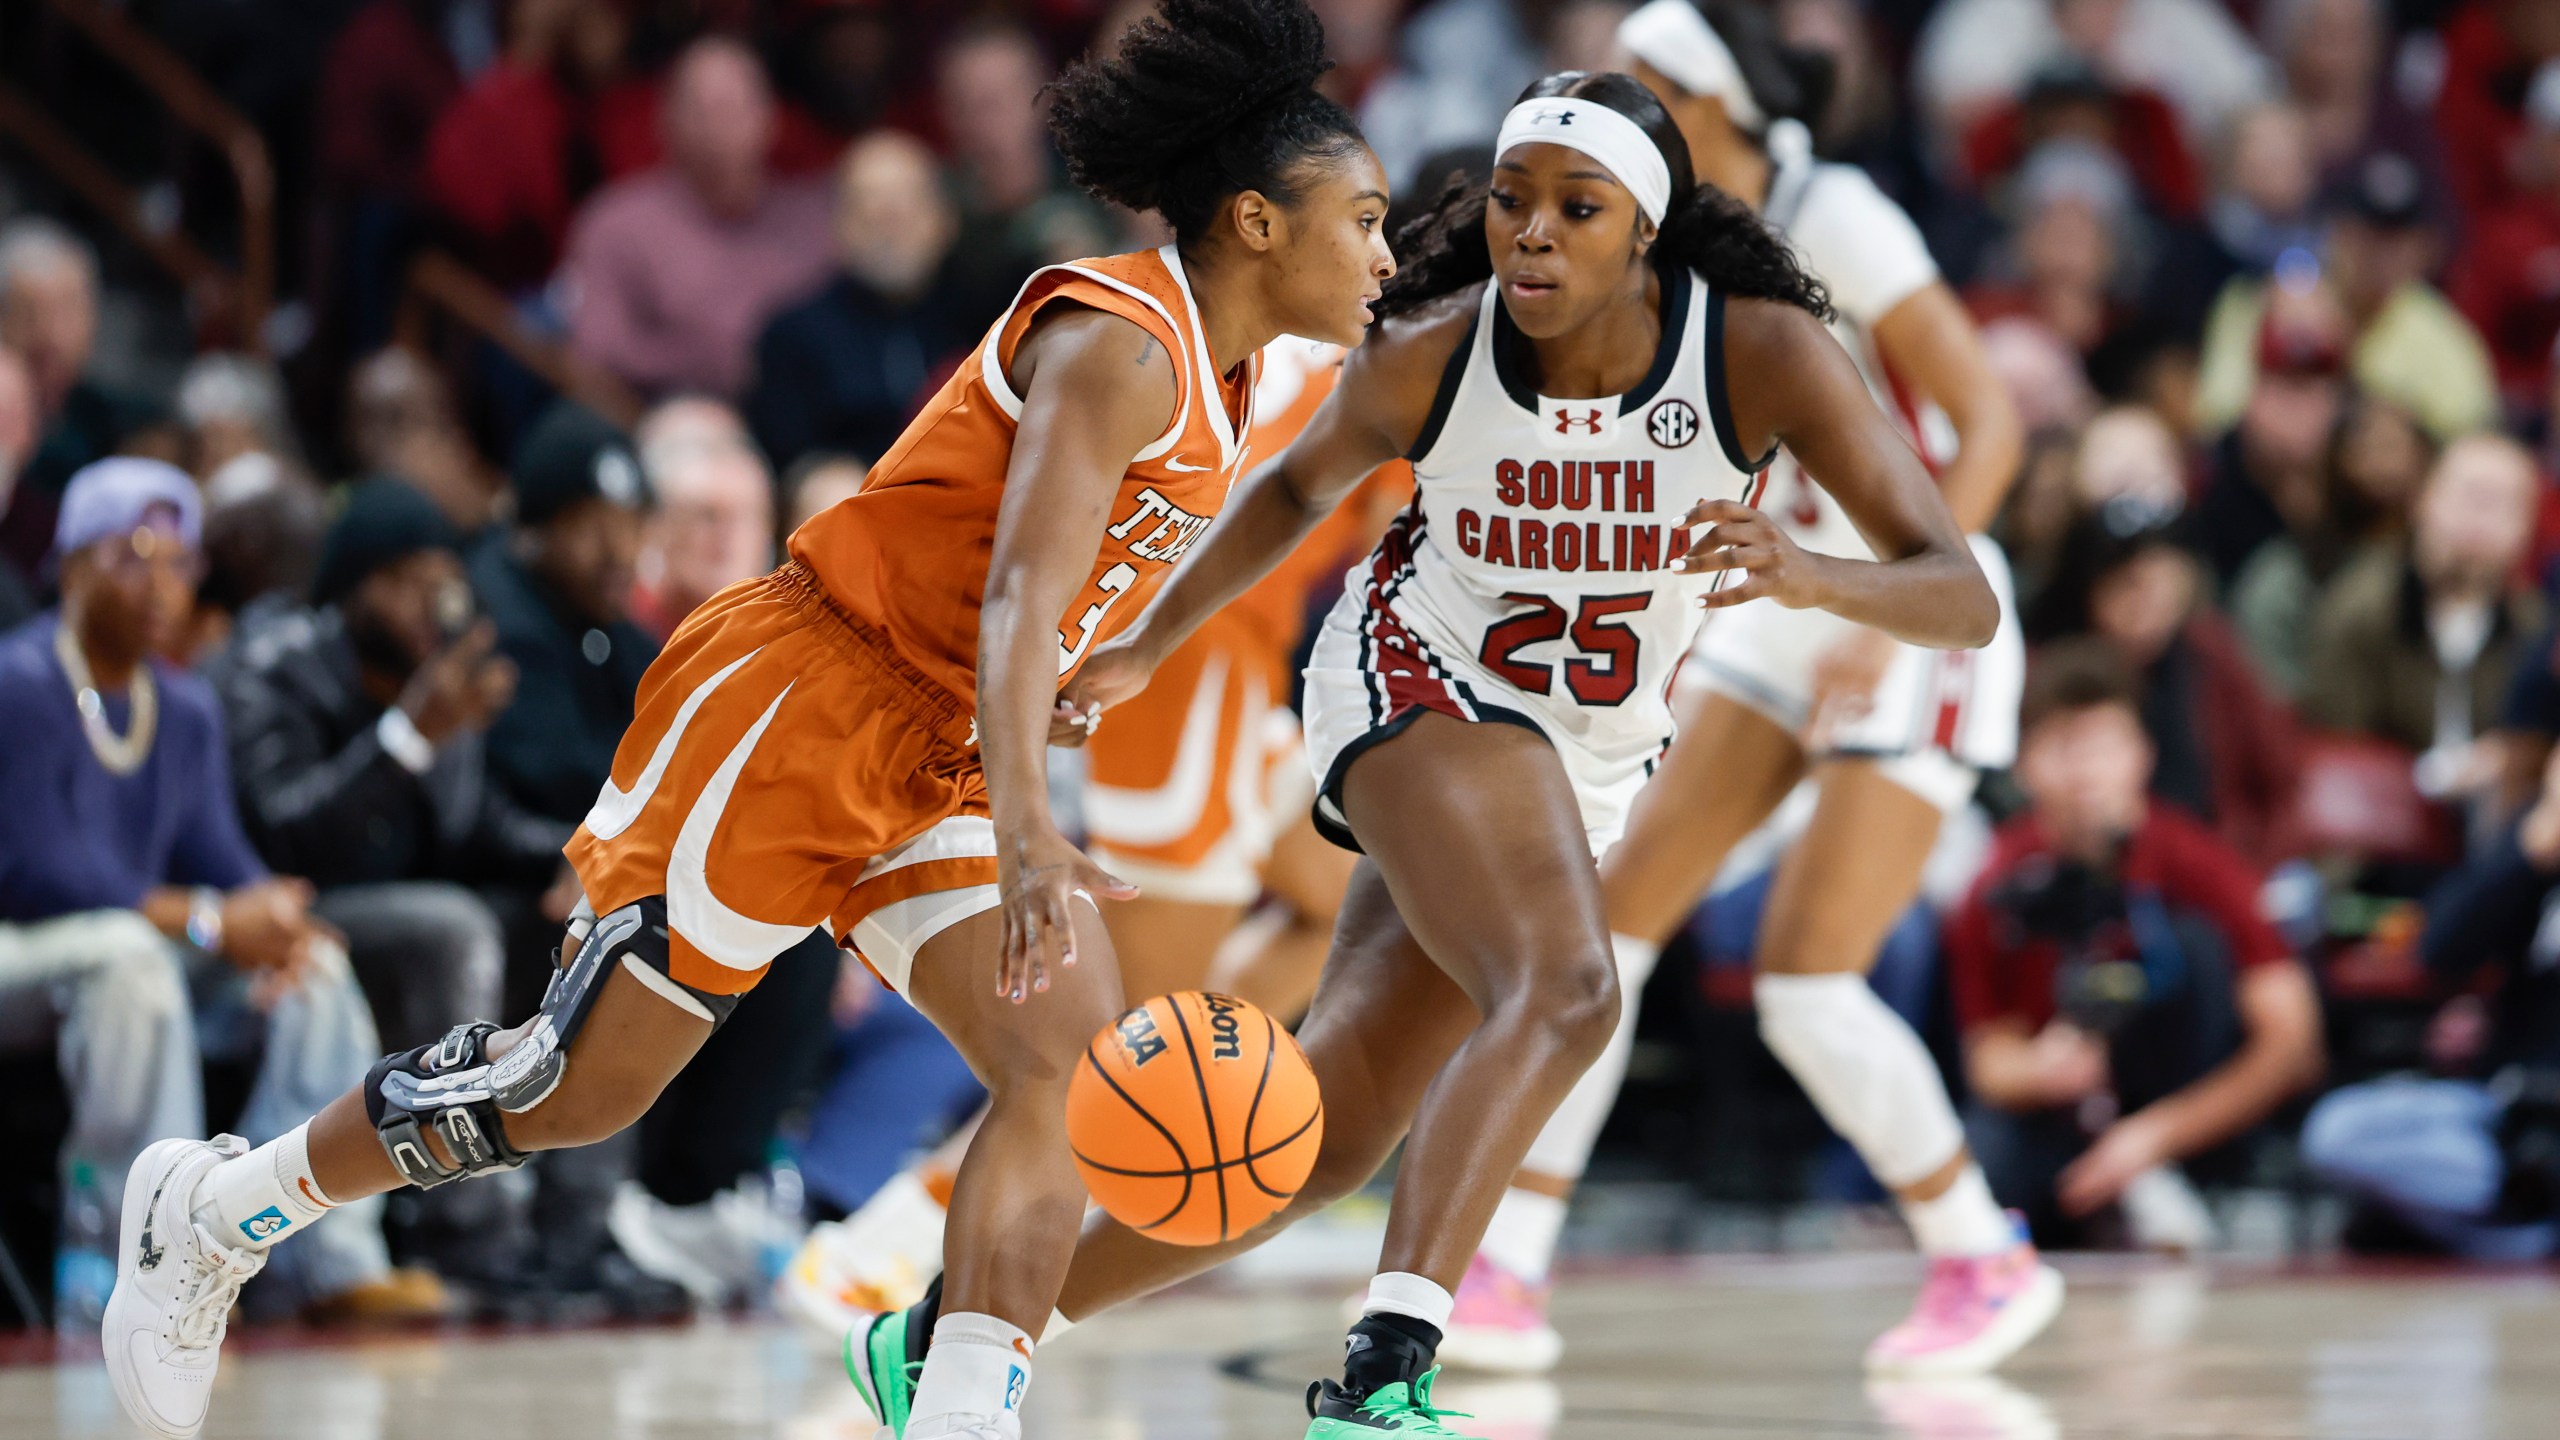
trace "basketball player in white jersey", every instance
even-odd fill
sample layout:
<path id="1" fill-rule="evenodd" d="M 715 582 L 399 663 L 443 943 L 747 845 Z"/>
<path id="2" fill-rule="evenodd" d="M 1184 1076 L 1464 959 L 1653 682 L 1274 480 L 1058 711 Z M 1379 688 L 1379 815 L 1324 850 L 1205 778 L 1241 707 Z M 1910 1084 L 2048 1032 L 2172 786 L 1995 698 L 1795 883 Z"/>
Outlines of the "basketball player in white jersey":
<path id="1" fill-rule="evenodd" d="M 1816 795 L 1809 825 L 1782 859 L 1761 925 L 1755 993 L 1762 1034 L 1828 1119 L 1896 1196 L 1932 1266 L 1918 1306 L 1866 1354 L 1877 1371 L 1941 1374 L 1988 1370 L 2035 1337 L 2059 1309 L 2063 1285 L 1992 1199 L 1927 1049 L 1864 979 L 1888 933 L 1915 897 L 1943 817 L 1968 804 L 1980 773 L 2012 762 L 2024 661 L 2004 555 L 1982 536 L 2017 468 L 2021 428 L 1965 314 L 1908 217 L 1855 167 L 1817 162 L 1797 115 L 1814 109 L 1814 87 L 1778 43 L 1764 11 L 1724 0 L 1654 0 L 1623 21 L 1618 37 L 1633 71 L 1661 98 L 1688 140 L 1702 177 L 1757 208 L 1833 298 L 1835 335 L 1856 362 L 1874 399 L 1937 464 L 1941 489 L 2003 602 L 2001 634 L 1979 652 L 1928 651 L 1822 611 L 1749 607 L 1707 623 L 1679 682 L 1680 737 L 1602 874 L 1630 1011 L 1617 1041 L 1560 1109 L 1507 1194 L 1465 1283 L 1444 1354 L 1452 1364 L 1520 1374 L 1553 1367 L 1562 1342 L 1545 1317 L 1545 1280 L 1566 1208 L 1625 1072 L 1639 996 L 1661 942 L 1681 924 L 1730 851 L 1809 776 Z M 1762 508 L 1809 552 L 1869 555 L 1859 529 L 1792 453 L 1779 455 Z"/>
<path id="2" fill-rule="evenodd" d="M 1289 450 L 1243 482 L 1224 516 L 1123 639 L 1097 649 L 1067 702 L 1106 705 L 1139 690 L 1157 657 L 1274 563 L 1365 474 L 1401 454 L 1413 460 L 1418 493 L 1327 621 L 1307 673 L 1307 729 L 1322 828 L 1363 852 L 1301 1041 L 1326 1096 L 1325 1145 L 1306 1186 L 1280 1218 L 1225 1247 L 1172 1247 L 1100 1217 L 1089 1222 L 1059 1306 L 1073 1320 L 1201 1271 L 1355 1189 L 1404 1143 L 1381 1265 L 1348 1340 L 1343 1375 L 1311 1389 L 1309 1440 L 1459 1436 L 1429 1398 L 1437 1347 L 1487 1220 L 1541 1126 L 1615 1032 L 1622 1008 L 1596 865 L 1673 731 L 1665 688 L 1705 609 L 1822 607 L 1923 645 L 1978 647 L 1996 631 L 2000 606 L 1932 483 L 1824 327 L 1821 289 L 1751 215 L 1692 177 L 1686 144 L 1657 100 L 1628 75 L 1567 74 L 1539 82 L 1505 120 L 1490 186 L 1453 188 L 1398 238 L 1406 259 L 1336 391 Z M 1789 445 L 1853 515 L 1882 559 L 1813 556 L 1744 502 L 1779 444 Z M 894 1414 L 933 1298 L 881 1319 L 848 1345 L 858 1386 Z"/>

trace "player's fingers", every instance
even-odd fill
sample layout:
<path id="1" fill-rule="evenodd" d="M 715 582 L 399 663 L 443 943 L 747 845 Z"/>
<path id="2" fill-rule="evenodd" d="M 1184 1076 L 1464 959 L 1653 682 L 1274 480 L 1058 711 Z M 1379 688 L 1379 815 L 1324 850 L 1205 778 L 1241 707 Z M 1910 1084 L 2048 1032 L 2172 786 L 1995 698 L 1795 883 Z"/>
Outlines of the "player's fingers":
<path id="1" fill-rule="evenodd" d="M 1675 568 L 1684 573 L 1694 574 L 1733 570 L 1760 571 L 1771 567 L 1777 561 L 1775 552 L 1758 546 L 1740 545 L 1703 552 L 1694 551 L 1675 562 Z"/>
<path id="2" fill-rule="evenodd" d="M 1702 523 L 1754 521 L 1762 518 L 1761 512 L 1739 502 L 1725 499 L 1711 499 L 1700 502 L 1691 508 L 1684 520 L 1685 525 L 1694 526 Z"/>
<path id="3" fill-rule="evenodd" d="M 1754 577 L 1742 584 L 1727 587 L 1709 593 L 1700 600 L 1701 607 L 1708 610 L 1727 608 L 1768 595 L 1773 589 L 1758 577 Z"/>
<path id="4" fill-rule="evenodd" d="M 1088 858 L 1078 868 L 1078 883 L 1081 890 L 1088 893 L 1088 897 L 1122 901 L 1136 899 L 1140 893 L 1139 887 L 1118 877 L 1103 869 Z"/>

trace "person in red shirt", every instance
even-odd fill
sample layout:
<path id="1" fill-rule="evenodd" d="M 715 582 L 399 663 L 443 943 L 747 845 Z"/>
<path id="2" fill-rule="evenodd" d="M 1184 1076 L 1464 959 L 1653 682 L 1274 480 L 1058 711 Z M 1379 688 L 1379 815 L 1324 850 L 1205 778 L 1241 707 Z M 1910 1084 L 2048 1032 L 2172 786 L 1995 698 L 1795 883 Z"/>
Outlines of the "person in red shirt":
<path id="1" fill-rule="evenodd" d="M 2146 796 L 2153 751 L 2135 704 L 2133 678 L 2102 641 L 2057 643 L 2039 656 L 2026 690 L 2017 776 L 2030 807 L 1999 834 L 1985 869 L 1947 923 L 1944 945 L 1969 1088 L 1968 1140 L 2002 1203 L 2024 1211 L 2042 1243 L 2089 1239 L 2092 1220 L 2120 1208 L 2136 1241 L 2201 1243 L 2200 1229 L 2175 1237 L 2161 1221 L 2198 1213 L 2176 1167 L 2251 1131 L 2317 1079 L 2323 1069 L 2320 1006 L 2308 972 L 2258 910 L 2258 873 L 2200 823 Z"/>

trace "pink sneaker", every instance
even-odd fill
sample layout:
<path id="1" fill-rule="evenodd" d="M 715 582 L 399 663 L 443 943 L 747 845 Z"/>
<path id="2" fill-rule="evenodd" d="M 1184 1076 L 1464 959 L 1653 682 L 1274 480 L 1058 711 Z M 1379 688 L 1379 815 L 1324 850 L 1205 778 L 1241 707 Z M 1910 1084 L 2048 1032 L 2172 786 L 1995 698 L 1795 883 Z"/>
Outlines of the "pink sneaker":
<path id="1" fill-rule="evenodd" d="M 1524 1281 L 1479 1253 L 1472 1261 L 1455 1296 L 1455 1307 L 1438 1352 L 1439 1361 L 1450 1367 L 1494 1374 L 1537 1375 L 1551 1371 L 1560 1359 L 1563 1341 L 1546 1316 L 1551 1289 Z"/>
<path id="2" fill-rule="evenodd" d="M 1871 1345 L 1864 1360 L 1870 1371 L 1903 1376 L 1979 1375 L 1999 1365 L 2043 1331 L 2058 1314 L 2064 1295 L 2064 1280 L 2023 1236 L 2007 1251 L 1988 1257 L 1949 1257 L 1933 1260 L 1913 1313 Z"/>

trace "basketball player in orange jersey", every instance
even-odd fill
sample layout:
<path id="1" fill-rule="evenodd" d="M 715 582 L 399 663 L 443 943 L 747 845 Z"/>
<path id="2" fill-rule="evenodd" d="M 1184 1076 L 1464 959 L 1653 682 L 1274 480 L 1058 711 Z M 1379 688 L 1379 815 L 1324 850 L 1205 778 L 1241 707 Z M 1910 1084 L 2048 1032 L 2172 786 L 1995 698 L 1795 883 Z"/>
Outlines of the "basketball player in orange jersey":
<path id="1" fill-rule="evenodd" d="M 1142 892 L 1104 911 L 1129 1001 L 1207 986 L 1289 1019 L 1302 1011 L 1316 983 L 1353 860 L 1319 836 L 1307 811 L 1313 789 L 1290 696 L 1311 595 L 1340 579 L 1411 494 L 1411 469 L 1401 461 L 1386 466 L 1313 531 L 1279 567 L 1210 619 L 1158 667 L 1145 693 L 1115 708 L 1087 745 L 1082 817 L 1091 857 Z M 832 1347 L 861 1317 L 913 1303 L 939 1269 L 950 1188 L 977 1128 L 975 1117 L 888 1182 L 844 1220 L 814 1226 L 775 1285 L 778 1307 Z M 1264 350 L 1248 453 L 1275 455 L 1297 435 L 1341 373 L 1342 347 L 1291 337 Z M 1247 914 L 1266 892 L 1271 903 Z"/>
<path id="2" fill-rule="evenodd" d="M 147 1150 L 134 1169 L 104 1347 L 120 1400 L 152 1434 L 185 1438 L 200 1428 L 231 1300 L 273 1245 L 351 1198 L 509 1168 L 531 1151 L 596 1142 L 636 1120 L 777 953 L 823 924 L 946 1031 L 991 1091 L 991 1111 L 952 1197 L 945 1312 L 906 1417 L 910 1434 L 1014 1440 L 1037 1333 L 1050 1318 L 1085 1205 L 1063 1129 L 1072 1061 L 1124 1003 L 1096 900 L 1132 894 L 1062 837 L 1048 814 L 1043 761 L 1062 682 L 1136 613 L 1208 527 L 1241 463 L 1256 352 L 1284 332 L 1355 344 L 1387 277 L 1384 178 L 1349 114 L 1311 88 L 1325 66 L 1321 28 L 1302 0 L 1172 0 L 1129 33 L 1116 60 L 1072 65 L 1055 84 L 1051 131 L 1073 177 L 1097 197 L 1164 216 L 1173 245 L 1040 271 L 853 496 L 801 527 L 781 570 L 721 592 L 683 623 L 647 676 L 611 779 L 567 850 L 587 898 L 541 1013 L 513 1031 L 479 1023 L 377 1065 L 365 1083 L 271 1146 L 169 1140 Z"/>
<path id="3" fill-rule="evenodd" d="M 1323 1148 L 1306 1185 L 1281 1218 L 1235 1243 L 1186 1250 L 1101 1218 L 1089 1223 L 1059 1306 L 1078 1319 L 1211 1266 L 1355 1189 L 1404 1143 L 1380 1269 L 1349 1336 L 1343 1375 L 1311 1390 L 1309 1440 L 1459 1436 L 1429 1398 L 1437 1344 L 1489 1217 L 1540 1128 L 1612 1037 L 1622 1008 L 1596 862 L 1672 733 L 1666 682 L 1706 611 L 1745 604 L 1824 609 L 1924 646 L 1977 647 L 1993 636 L 2000 606 L 1928 474 L 1827 330 L 1824 292 L 1755 216 L 1693 176 L 1687 144 L 1657 99 L 1629 75 L 1571 73 L 1537 82 L 1504 120 L 1489 186 L 1453 189 L 1398 238 L 1408 257 L 1336 390 L 1288 452 L 1253 472 L 1223 519 L 1144 616 L 1069 688 L 1071 701 L 1107 704 L 1139 691 L 1157 660 L 1279 558 L 1365 474 L 1400 454 L 1413 462 L 1418 495 L 1325 623 L 1307 671 L 1306 731 L 1319 775 L 1318 825 L 1362 851 L 1322 982 L 1299 1036 L 1326 1102 Z M 1744 502 L 1783 443 L 1855 519 L 1877 559 L 1813 555 Z M 926 1330 L 932 1296 L 848 1346 L 858 1384 L 894 1417 L 908 1355 L 882 1339 Z"/>

